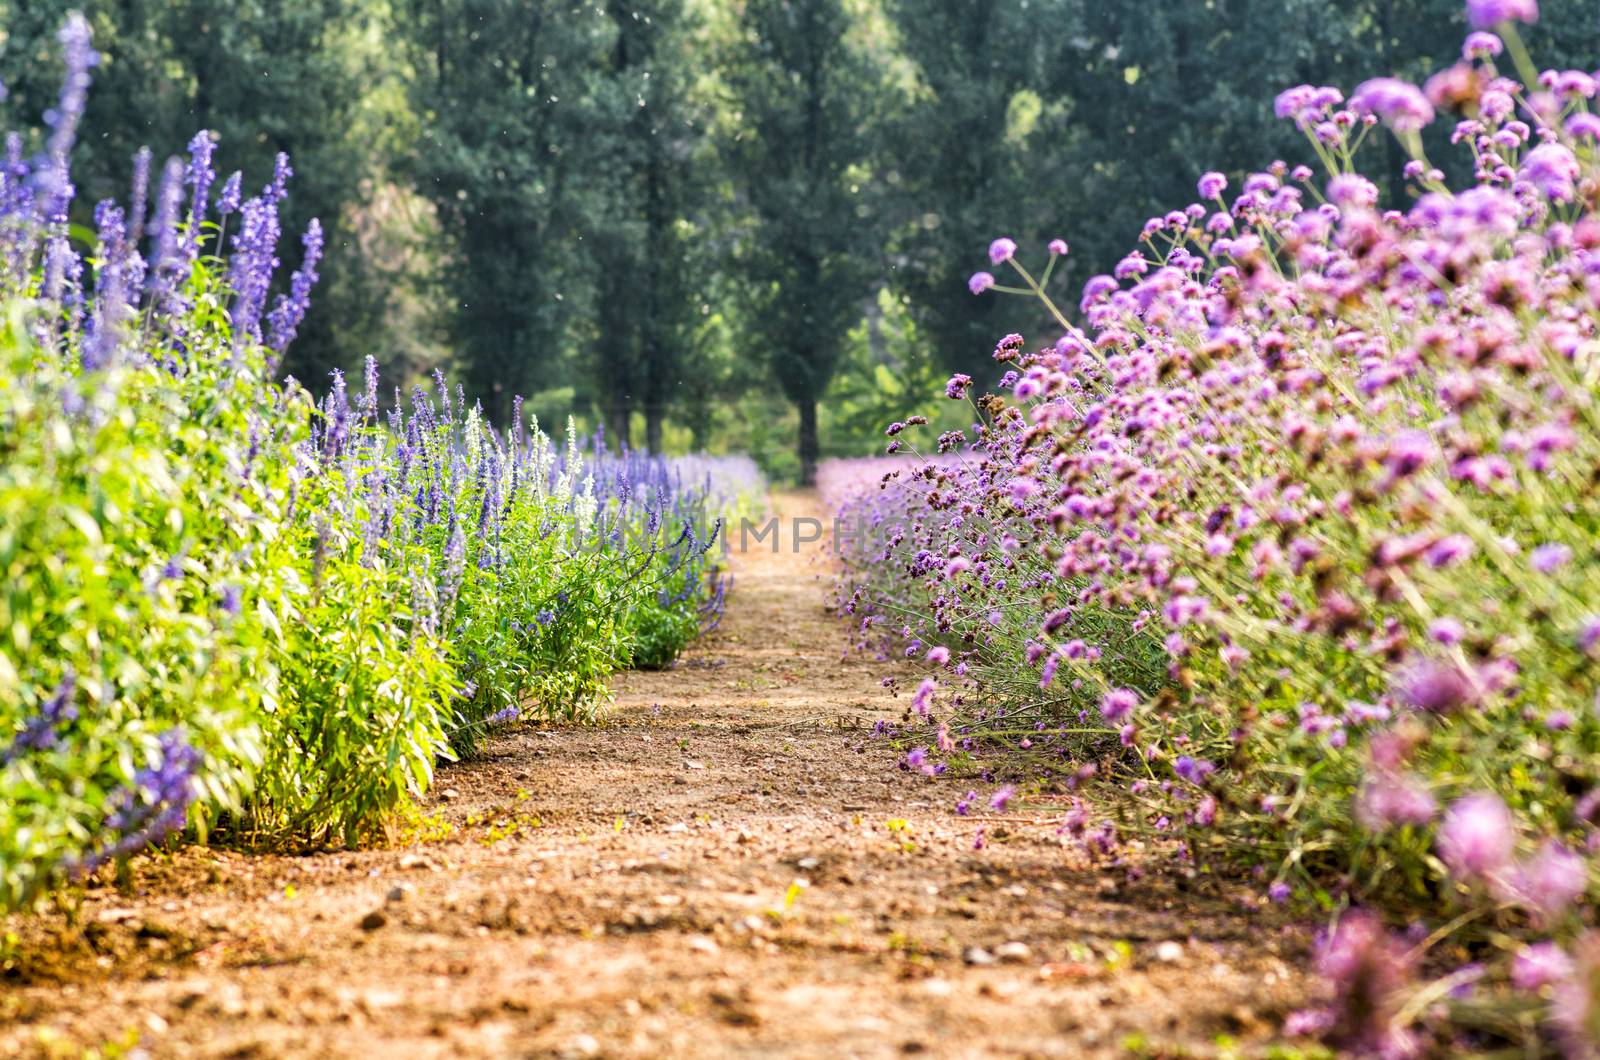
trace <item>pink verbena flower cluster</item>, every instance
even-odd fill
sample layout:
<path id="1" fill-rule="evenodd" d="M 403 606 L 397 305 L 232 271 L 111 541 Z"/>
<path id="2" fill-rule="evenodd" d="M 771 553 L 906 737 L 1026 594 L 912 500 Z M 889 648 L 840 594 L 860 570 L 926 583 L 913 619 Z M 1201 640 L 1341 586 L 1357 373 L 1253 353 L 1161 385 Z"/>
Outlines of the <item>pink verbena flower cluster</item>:
<path id="1" fill-rule="evenodd" d="M 1062 832 L 1113 855 L 1120 831 L 1172 836 L 1185 858 L 1255 862 L 1275 900 L 1316 890 L 1368 910 L 1333 933 L 1323 955 L 1332 1000 L 1296 1023 L 1363 1051 L 1401 1055 L 1513 1031 L 1517 1006 L 1544 1005 L 1551 1042 L 1598 1046 L 1594 906 L 1600 822 L 1600 179 L 1594 76 L 1571 71 L 1501 73 L 1496 57 L 1523 54 L 1511 23 L 1538 17 L 1530 1 L 1471 4 L 1474 27 L 1461 63 L 1420 88 L 1386 78 L 1351 94 L 1306 85 L 1279 96 L 1278 113 L 1304 130 L 1323 174 L 1279 162 L 1246 177 L 1230 203 L 1221 173 L 1200 178 L 1200 202 L 1149 220 L 1139 249 L 1085 286 L 1075 325 L 1024 268 L 1011 241 L 992 254 L 1048 305 L 1065 335 L 1043 350 L 1010 336 L 994 353 L 1005 370 L 998 393 L 977 397 L 974 431 L 938 444 L 948 456 L 902 473 L 896 489 L 849 501 L 873 513 L 840 588 L 864 644 L 925 659 L 938 669 L 901 736 L 956 773 L 1028 779 L 1034 794 L 1075 791 L 1093 779 L 1117 795 L 1118 828 L 1095 823 L 1075 797 Z M 1388 206 L 1352 162 L 1367 131 L 1381 121 L 1412 151 L 1410 204 Z M 1453 190 L 1420 154 L 1419 129 L 1455 110 L 1454 138 L 1474 156 L 1474 183 Z M 1416 938 L 1392 940 L 1377 913 L 1418 923 Z"/>

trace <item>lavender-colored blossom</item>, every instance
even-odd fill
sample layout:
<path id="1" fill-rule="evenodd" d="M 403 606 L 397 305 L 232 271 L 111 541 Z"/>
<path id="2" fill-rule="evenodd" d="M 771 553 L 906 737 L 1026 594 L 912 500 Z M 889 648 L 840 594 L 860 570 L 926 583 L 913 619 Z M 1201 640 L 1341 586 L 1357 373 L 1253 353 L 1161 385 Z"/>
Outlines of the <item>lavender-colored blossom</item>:
<path id="1" fill-rule="evenodd" d="M 1395 78 L 1384 77 L 1364 81 L 1350 97 L 1350 106 L 1357 114 L 1373 114 L 1398 131 L 1407 132 L 1419 130 L 1432 122 L 1435 115 L 1434 108 L 1415 85 Z"/>
<path id="2" fill-rule="evenodd" d="M 90 80 L 90 71 L 100 60 L 92 45 L 92 35 L 89 25 L 81 14 L 74 12 L 67 16 L 57 37 L 62 48 L 66 71 L 56 107 L 45 115 L 45 122 L 52 128 L 46 144 L 45 159 L 37 174 L 40 215 L 49 223 L 65 222 L 68 206 L 74 194 L 70 170 L 70 158 L 83 112 Z"/>
<path id="3" fill-rule="evenodd" d="M 318 219 L 311 219 L 302 240 L 304 251 L 301 267 L 293 274 L 289 292 L 280 296 L 268 317 L 269 333 L 269 348 L 281 353 L 293 339 L 310 303 L 311 291 L 318 279 L 317 267 L 321 259 L 324 245 L 322 228 Z"/>
<path id="4" fill-rule="evenodd" d="M 1539 12 L 1537 0 L 1466 0 L 1466 11 L 1468 20 L 1475 30 L 1487 30 L 1495 28 L 1502 23 L 1515 21 L 1530 24 L 1538 22 Z"/>
<path id="5" fill-rule="evenodd" d="M 1585 894 L 1588 883 L 1588 866 L 1583 858 L 1558 841 L 1548 840 L 1532 855 L 1516 864 L 1502 884 L 1506 896 L 1518 902 L 1548 922 L 1557 918 Z"/>
<path id="6" fill-rule="evenodd" d="M 1544 574 L 1548 574 L 1563 566 L 1571 560 L 1574 551 L 1568 546 L 1561 543 L 1547 543 L 1533 549 L 1529 555 L 1529 562 L 1535 571 Z"/>
<path id="7" fill-rule="evenodd" d="M 1479 691 L 1474 681 L 1458 666 L 1429 659 L 1418 659 L 1403 669 L 1398 676 L 1397 688 L 1402 698 L 1415 709 L 1434 714 L 1448 714 L 1475 703 L 1479 697 Z"/>
<path id="8" fill-rule="evenodd" d="M 1499 797 L 1489 793 L 1475 793 L 1460 798 L 1447 809 L 1439 829 L 1437 841 L 1440 856 L 1453 873 L 1464 879 L 1490 879 L 1505 871 L 1510 864 L 1516 835 L 1515 824 L 1508 809 Z"/>
<path id="9" fill-rule="evenodd" d="M 1320 1029 L 1335 1044 L 1363 1056 L 1400 1057 L 1412 1054 L 1415 1046 L 1404 1028 L 1396 1025 L 1395 1018 L 1413 973 L 1414 959 L 1410 947 L 1388 933 L 1376 915 L 1364 909 L 1348 910 L 1328 937 L 1316 949 L 1316 970 L 1334 989 L 1334 1001 L 1326 1010 L 1327 1018 Z"/>
<path id="10" fill-rule="evenodd" d="M 1197 190 L 1200 198 L 1204 200 L 1218 199 L 1228 187 L 1227 178 L 1220 172 L 1207 172 L 1200 177 L 1197 183 Z"/>
<path id="11" fill-rule="evenodd" d="M 1428 625 L 1428 635 L 1430 639 L 1439 644 L 1446 646 L 1452 646 L 1460 643 L 1466 637 L 1466 628 L 1459 620 L 1447 616 L 1435 620 Z"/>
<path id="12" fill-rule="evenodd" d="M 154 214 L 151 222 L 154 242 L 150 257 L 148 277 L 151 290 L 159 294 L 169 293 L 177 283 L 181 266 L 179 234 L 183 171 L 182 165 L 175 157 L 167 161 L 158 188 Z"/>
<path id="13" fill-rule="evenodd" d="M 260 324 L 273 274 L 278 266 L 276 251 L 280 230 L 276 207 L 267 198 L 259 197 L 246 201 L 241 210 L 241 226 L 233 241 L 229 278 L 234 297 L 232 315 L 236 333 L 242 339 L 253 341 L 260 338 Z"/>
<path id="14" fill-rule="evenodd" d="M 990 273 L 985 271 L 980 271 L 972 274 L 968 281 L 968 287 L 973 295 L 977 295 L 995 286 L 996 281 L 994 276 Z"/>
<path id="15" fill-rule="evenodd" d="M 1203 785 L 1210 775 L 1216 772 L 1216 768 L 1212 763 L 1186 755 L 1181 755 L 1173 763 L 1174 772 L 1189 783 L 1197 785 Z"/>
<path id="16" fill-rule="evenodd" d="M 1384 769 L 1378 769 L 1369 774 L 1357 798 L 1355 818 L 1363 827 L 1373 832 L 1400 825 L 1421 825 L 1431 821 L 1437 809 L 1437 803 L 1425 785 L 1413 776 Z"/>
<path id="17" fill-rule="evenodd" d="M 137 247 L 143 237 L 147 209 L 149 184 L 153 154 L 148 146 L 143 146 L 135 153 L 127 220 L 126 238 L 130 246 Z"/>
<path id="18" fill-rule="evenodd" d="M 190 234 L 190 243 L 198 247 L 200 237 L 198 227 L 208 213 L 210 188 L 215 179 L 213 160 L 216 144 L 215 134 L 205 129 L 194 135 L 188 146 L 189 160 L 185 171 L 184 182 L 192 188 L 189 216 L 190 222 L 194 227 Z"/>
<path id="19" fill-rule="evenodd" d="M 0 768 L 25 752 L 48 750 L 58 745 L 61 730 L 77 718 L 78 712 L 73 701 L 76 688 L 76 674 L 69 669 L 51 696 L 40 705 L 38 713 L 26 721 L 23 730 L 16 734 L 9 748 L 0 755 Z"/>
<path id="20" fill-rule="evenodd" d="M 1600 647 L 1600 616 L 1588 616 L 1583 621 L 1578 630 L 1577 639 L 1578 645 L 1583 652 L 1593 656 Z"/>
<path id="21" fill-rule="evenodd" d="M 1579 936 L 1571 948 L 1571 966 L 1566 975 L 1554 984 L 1550 1014 L 1567 1056 L 1578 1058 L 1592 1058 L 1600 1048 L 1600 933 L 1589 929 Z"/>
<path id="22" fill-rule="evenodd" d="M 218 215 L 225 217 L 239 210 L 241 206 L 242 196 L 242 173 L 236 170 L 225 182 L 218 198 Z"/>
<path id="23" fill-rule="evenodd" d="M 287 182 L 294 174 L 288 154 L 280 152 L 275 156 L 274 173 L 272 179 L 262 192 L 262 198 L 274 206 L 280 205 L 286 195 Z"/>
<path id="24" fill-rule="evenodd" d="M 1500 38 L 1491 32 L 1475 31 L 1466 36 L 1462 49 L 1462 57 L 1467 60 L 1498 57 L 1503 52 L 1504 46 Z"/>
<path id="25" fill-rule="evenodd" d="M 106 201 L 97 209 L 98 247 L 95 274 L 94 307 L 81 350 L 81 360 L 85 371 L 103 370 L 111 365 L 124 338 L 125 325 L 133 310 L 133 301 L 136 296 L 132 282 L 132 250 L 127 243 L 125 219 L 121 209 Z"/>
<path id="26" fill-rule="evenodd" d="M 1566 122 L 1566 129 L 1569 135 L 1577 139 L 1585 139 L 1593 141 L 1600 141 L 1600 116 L 1587 112 L 1580 112 L 1570 115 Z"/>
<path id="27" fill-rule="evenodd" d="M 991 263 L 995 265 L 999 265 L 1013 258 L 1017 249 L 1017 244 L 1011 238 L 1001 237 L 991 241 L 988 252 Z"/>
<path id="28" fill-rule="evenodd" d="M 124 857 L 161 841 L 184 826 L 190 808 L 198 793 L 196 778 L 203 761 L 200 752 L 189 744 L 181 731 L 174 729 L 159 737 L 159 762 L 137 771 L 131 783 L 113 793 L 107 803 L 106 826 L 116 837 L 92 851 L 74 866 L 80 875 L 116 858 Z"/>
<path id="29" fill-rule="evenodd" d="M 1065 256 L 1069 254 L 1069 246 L 1066 240 L 1058 238 L 1051 240 L 1048 244 L 1047 248 L 1050 254 L 1057 256 Z"/>
<path id="30" fill-rule="evenodd" d="M 1512 982 L 1518 989 L 1528 992 L 1534 992 L 1566 978 L 1572 973 L 1574 965 L 1570 957 L 1555 942 L 1545 941 L 1524 946 L 1513 960 L 1511 972 Z"/>
<path id="31" fill-rule="evenodd" d="M 1437 568 L 1449 567 L 1469 557 L 1475 549 L 1472 540 L 1464 534 L 1452 534 L 1440 539 L 1428 548 L 1425 557 L 1429 564 Z"/>
<path id="32" fill-rule="evenodd" d="M 1520 175 L 1553 202 L 1569 202 L 1576 196 L 1576 181 L 1581 172 L 1581 167 L 1572 151 L 1566 145 L 1550 141 L 1533 148 L 1523 160 Z"/>
<path id="33" fill-rule="evenodd" d="M 1374 183 L 1358 174 L 1345 173 L 1334 176 L 1328 183 L 1327 192 L 1329 200 L 1344 208 L 1357 207 L 1367 208 L 1376 205 L 1379 195 L 1378 188 Z"/>
<path id="34" fill-rule="evenodd" d="M 1130 688 L 1117 688 L 1106 694 L 1101 703 L 1101 713 L 1110 724 L 1119 725 L 1130 717 L 1141 701 L 1139 694 Z"/>

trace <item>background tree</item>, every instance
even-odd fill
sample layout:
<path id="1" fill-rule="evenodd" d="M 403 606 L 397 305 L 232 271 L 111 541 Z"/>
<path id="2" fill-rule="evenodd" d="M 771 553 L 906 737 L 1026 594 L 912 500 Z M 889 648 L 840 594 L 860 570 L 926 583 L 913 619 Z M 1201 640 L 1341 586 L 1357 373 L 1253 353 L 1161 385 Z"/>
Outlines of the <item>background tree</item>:
<path id="1" fill-rule="evenodd" d="M 543 388 L 560 371 L 563 349 L 576 336 L 594 279 L 593 262 L 579 243 L 585 213 L 594 213 L 602 189 L 588 179 L 606 160 L 589 133 L 606 122 L 601 83 L 613 28 L 601 4 L 550 0 L 511 4 L 502 0 L 407 0 L 404 20 L 418 70 L 412 93 L 421 132 L 408 168 L 420 192 L 436 206 L 447 249 L 442 279 L 450 307 L 448 331 L 455 351 L 457 375 L 496 422 L 508 419 L 515 395 Z"/>
<path id="2" fill-rule="evenodd" d="M 631 416 L 638 411 L 644 415 L 646 448 L 659 453 L 666 416 L 681 396 L 694 344 L 695 297 L 691 284 L 690 212 L 710 182 L 695 170 L 716 165 L 703 149 L 703 118 L 689 91 L 697 56 L 689 50 L 694 29 L 681 0 L 610 1 L 606 8 L 614 27 L 604 102 L 607 108 L 605 164 L 594 175 L 606 183 L 606 199 L 586 237 L 600 276 L 595 313 L 597 326 L 588 366 L 609 433 L 627 444 L 631 439 Z"/>
<path id="3" fill-rule="evenodd" d="M 1037 261 L 1055 236 L 1073 245 L 1056 287 L 1069 305 L 1082 282 L 1135 248 L 1145 218 L 1189 204 L 1201 172 L 1221 169 L 1235 181 L 1275 159 L 1310 160 L 1296 129 L 1273 116 L 1273 95 L 1303 81 L 1345 88 L 1387 73 L 1418 80 L 1456 60 L 1466 28 L 1460 0 L 1144 0 L 1138 4 L 1079 0 L 27 0 L 0 0 L 0 120 L 32 129 L 59 90 L 55 35 L 68 9 L 84 9 L 103 54 L 75 165 L 84 204 L 126 191 L 134 151 L 148 143 L 159 165 L 202 127 L 220 133 L 217 166 L 263 184 L 280 149 L 296 166 L 280 253 L 292 269 L 301 250 L 293 232 L 316 215 L 330 235 L 321 283 L 286 369 L 320 389 L 332 367 L 353 368 L 372 353 L 402 385 L 439 368 L 502 421 L 520 392 L 548 419 L 568 416 L 649 448 L 753 446 L 776 473 L 807 473 L 820 454 L 877 450 L 882 418 L 942 372 L 965 371 L 987 384 L 999 373 L 988 357 L 998 335 L 1016 330 L 1041 343 L 1053 338 L 1026 301 L 969 295 L 964 285 L 993 236 L 1010 235 Z M 1523 33 L 1540 65 L 1591 70 L 1600 59 L 1600 23 L 1591 0 L 1541 0 L 1541 20 Z M 1391 137 L 1372 137 L 1366 164 L 1396 207 L 1411 196 Z M 1447 114 L 1425 133 L 1430 155 L 1464 176 Z M 795 434 L 797 457 L 774 441 Z"/>
<path id="4" fill-rule="evenodd" d="M 1073 33 L 1077 18 L 1063 0 L 1000 0 L 977 4 L 961 0 L 889 0 L 884 7 L 893 24 L 899 51 L 910 64 L 915 81 L 909 99 L 889 120 L 883 161 L 896 227 L 889 279 L 909 299 L 913 317 L 945 371 L 982 371 L 996 338 L 1033 318 L 1029 308 L 1011 300 L 969 297 L 965 284 L 992 238 L 1004 234 L 1036 247 L 1055 235 L 1053 218 L 1045 214 L 1038 188 L 1050 182 L 1065 149 L 1079 138 L 1070 130 L 1044 124 L 1045 110 L 1062 105 L 1041 95 L 1052 53 L 1047 42 Z"/>
<path id="5" fill-rule="evenodd" d="M 1195 180 L 1206 170 L 1221 170 L 1237 178 L 1280 157 L 1292 163 L 1312 160 L 1299 131 L 1272 113 L 1277 92 L 1300 83 L 1330 84 L 1349 92 L 1367 78 L 1397 74 L 1418 82 L 1457 59 L 1467 29 L 1459 0 L 1356 0 L 1331 6 L 1321 0 L 1162 0 L 1134 5 L 1073 0 L 1072 30 L 1048 30 L 1054 53 L 1047 63 L 1045 142 L 1073 136 L 1076 148 L 1036 183 L 1036 192 L 1074 248 L 1076 282 L 1109 269 L 1135 245 L 1145 219 L 1193 201 Z M 1541 66 L 1592 68 L 1600 54 L 1600 21 L 1590 0 L 1545 0 L 1540 23 L 1525 33 Z M 1405 160 L 1391 137 L 1378 137 L 1370 150 L 1387 151 L 1387 158 L 1367 168 L 1392 174 L 1387 193 L 1399 207 L 1407 202 L 1400 172 Z M 1446 145 L 1454 122 L 1445 114 L 1429 131 L 1430 156 L 1456 162 L 1461 152 Z"/>
<path id="6" fill-rule="evenodd" d="M 724 75 L 733 92 L 737 125 L 726 148 L 748 209 L 747 240 L 733 263 L 747 281 L 749 341 L 798 415 L 798 453 L 802 482 L 812 482 L 819 453 L 817 404 L 836 368 L 846 333 L 861 314 L 864 292 L 870 291 L 879 265 L 880 235 L 875 195 L 869 193 L 871 130 L 865 126 L 865 103 L 876 91 L 872 69 L 850 45 L 851 20 L 839 0 L 748 0 L 740 16 L 740 37 L 729 51 Z"/>

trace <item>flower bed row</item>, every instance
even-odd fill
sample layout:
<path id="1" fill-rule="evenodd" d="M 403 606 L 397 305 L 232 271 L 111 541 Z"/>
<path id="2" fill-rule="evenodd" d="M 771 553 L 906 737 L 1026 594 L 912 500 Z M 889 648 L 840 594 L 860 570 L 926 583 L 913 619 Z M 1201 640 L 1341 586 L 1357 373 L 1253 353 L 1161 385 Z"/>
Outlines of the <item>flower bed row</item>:
<path id="1" fill-rule="evenodd" d="M 1128 837 L 1163 838 L 1195 865 L 1253 870 L 1266 900 L 1328 917 L 1318 956 L 1328 1003 L 1296 1015 L 1290 1026 L 1363 1055 L 1409 1055 L 1502 1044 L 1588 1056 L 1600 1045 L 1600 933 L 1594 920 L 1600 808 L 1600 158 L 1595 76 L 1529 67 L 1514 25 L 1537 5 L 1483 1 L 1459 63 L 1419 87 L 1380 78 L 1352 94 L 1304 85 L 1278 97 L 1278 113 L 1304 130 L 1320 172 L 1279 162 L 1248 176 L 1232 198 L 1224 174 L 1205 174 L 1197 202 L 1148 222 L 1141 247 L 1085 287 L 1075 325 L 1002 238 L 990 254 L 1017 282 L 974 276 L 973 291 L 1012 290 L 1044 297 L 1064 336 L 1042 351 L 1008 335 L 993 353 L 1006 371 L 997 393 L 975 397 L 976 428 L 926 447 L 946 454 L 903 471 L 889 488 L 851 492 L 841 504 L 853 526 L 838 594 L 864 646 L 923 658 L 929 666 L 904 729 L 907 768 L 1004 783 L 1069 804 L 1062 831 L 1108 859 Z M 1382 124 L 1409 150 L 1407 208 L 1382 209 L 1378 187 L 1355 170 L 1359 146 Z M 1453 190 L 1423 156 L 1420 130 L 1456 110 L 1453 141 L 1472 154 L 1475 182 Z M 915 425 L 893 425 L 891 452 L 918 438 Z M 948 393 L 968 400 L 973 381 L 958 375 Z"/>
<path id="2" fill-rule="evenodd" d="M 521 416 L 499 431 L 444 384 L 385 402 L 371 359 L 357 395 L 338 374 L 320 403 L 296 382 L 276 383 L 273 370 L 305 311 L 321 251 L 320 228 L 304 233 L 304 263 L 275 298 L 279 210 L 292 172 L 285 157 L 260 194 L 245 198 L 238 173 L 217 185 L 205 132 L 151 184 L 147 155 L 138 160 L 129 204 L 100 203 L 92 235 L 73 225 L 70 153 L 95 57 L 83 19 L 72 17 L 61 33 L 69 73 L 39 156 L 26 160 L 21 135 L 11 135 L 0 175 L 0 786 L 0 907 L 15 906 L 186 828 L 249 843 L 356 843 L 389 828 L 428 784 L 438 761 L 471 753 L 490 727 L 520 717 L 589 718 L 618 666 L 664 665 L 719 614 L 726 589 L 714 549 L 724 512 L 751 502 L 760 482 L 748 462 L 683 462 L 557 446 Z"/>

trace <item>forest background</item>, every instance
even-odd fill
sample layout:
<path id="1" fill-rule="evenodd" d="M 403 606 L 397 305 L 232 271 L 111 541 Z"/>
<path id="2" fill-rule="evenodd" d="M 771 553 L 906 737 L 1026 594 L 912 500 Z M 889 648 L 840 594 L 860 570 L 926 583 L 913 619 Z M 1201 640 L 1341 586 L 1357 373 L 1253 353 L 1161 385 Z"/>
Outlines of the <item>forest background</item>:
<path id="1" fill-rule="evenodd" d="M 405 390 L 440 371 L 504 423 L 516 394 L 549 427 L 566 421 L 654 451 L 750 451 L 773 478 L 801 479 L 819 457 L 877 452 L 889 420 L 957 415 L 936 396 L 952 371 L 989 381 L 993 344 L 1011 330 L 1053 342 L 1031 301 L 971 296 L 966 286 L 992 237 L 1010 235 L 1038 262 L 1051 238 L 1072 244 L 1053 281 L 1070 293 L 1135 247 L 1145 219 L 1191 202 L 1197 176 L 1213 168 L 1234 176 L 1307 153 L 1292 124 L 1275 119 L 1268 100 L 1294 83 L 1352 86 L 1373 75 L 1421 76 L 1448 62 L 1466 28 L 1455 0 L 607 0 L 0 0 L 0 122 L 36 128 L 60 86 L 55 34 L 68 10 L 84 11 L 104 55 L 74 165 L 82 204 L 122 195 L 133 155 L 148 144 L 157 161 L 181 153 L 195 127 L 216 132 L 218 169 L 267 173 L 278 150 L 295 160 L 286 231 L 318 216 L 330 234 L 320 289 L 283 370 L 319 391 L 370 353 Z M 1592 0 L 1546 0 L 1528 43 L 1550 66 L 1592 69 L 1600 60 L 1600 14 Z M 1404 206 L 1400 149 L 1385 136 L 1367 170 L 1392 173 L 1389 203 Z M 285 276 L 300 250 L 284 241 Z"/>

